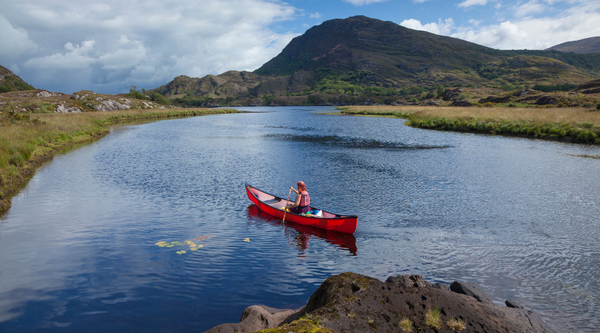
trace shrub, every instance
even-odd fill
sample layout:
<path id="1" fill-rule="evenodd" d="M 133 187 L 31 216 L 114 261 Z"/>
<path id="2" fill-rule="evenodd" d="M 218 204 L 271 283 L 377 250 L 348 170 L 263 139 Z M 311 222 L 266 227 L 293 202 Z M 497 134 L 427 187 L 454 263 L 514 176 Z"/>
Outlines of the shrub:
<path id="1" fill-rule="evenodd" d="M 439 309 L 433 308 L 433 310 L 428 311 L 425 316 L 425 322 L 426 326 L 431 327 L 429 328 L 440 329 L 441 328 L 440 313 Z"/>
<path id="2" fill-rule="evenodd" d="M 596 106 L 596 110 L 600 111 L 600 103 Z"/>
<path id="3" fill-rule="evenodd" d="M 401 330 L 405 333 L 409 333 L 412 332 L 413 326 L 412 321 L 408 318 L 404 318 L 399 322 L 399 326 Z"/>
<path id="4" fill-rule="evenodd" d="M 465 326 L 464 321 L 463 321 L 459 318 L 452 318 L 447 321 L 446 324 L 451 330 L 457 332 L 457 331 L 461 331 L 465 329 Z"/>

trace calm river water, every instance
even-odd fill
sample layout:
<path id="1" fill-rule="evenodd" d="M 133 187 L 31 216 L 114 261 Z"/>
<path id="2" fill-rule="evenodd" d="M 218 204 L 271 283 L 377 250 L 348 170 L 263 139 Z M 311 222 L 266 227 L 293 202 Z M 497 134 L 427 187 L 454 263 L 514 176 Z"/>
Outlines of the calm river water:
<path id="1" fill-rule="evenodd" d="M 328 275 L 351 271 L 385 280 L 389 275 L 420 274 L 431 282 L 473 281 L 482 285 L 498 305 L 510 298 L 539 313 L 557 332 L 596 332 L 600 326 L 600 160 L 575 155 L 600 155 L 600 148 L 535 140 L 421 130 L 404 126 L 400 119 L 318 115 L 327 108 L 250 108 L 251 113 L 219 115 L 162 121 L 113 129 L 108 137 L 57 157 L 38 171 L 25 190 L 14 198 L 10 212 L 0 219 L 0 332 L 201 332 L 223 322 L 238 322 L 244 308 L 257 303 L 279 308 L 300 308 Z M 305 180 L 315 206 L 334 212 L 359 215 L 359 226 L 353 237 L 287 224 L 258 212 L 243 190 L 246 183 L 276 195 L 287 196 L 289 186 Z M 165 247 L 154 245 L 158 242 L 182 242 L 183 246 Z M 198 244 L 194 252 L 185 241 Z"/>

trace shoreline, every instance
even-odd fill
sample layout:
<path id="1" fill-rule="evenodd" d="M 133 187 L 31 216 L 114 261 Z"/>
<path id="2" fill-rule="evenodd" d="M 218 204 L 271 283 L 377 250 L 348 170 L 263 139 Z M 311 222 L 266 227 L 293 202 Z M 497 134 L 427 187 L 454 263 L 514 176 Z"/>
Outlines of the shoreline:
<path id="1" fill-rule="evenodd" d="M 600 112 L 583 108 L 512 108 L 437 107 L 384 106 L 351 106 L 337 108 L 341 115 L 388 117 L 395 117 L 406 119 L 405 125 L 417 128 L 458 132 L 507 136 L 584 144 L 600 145 Z"/>
<path id="2" fill-rule="evenodd" d="M 11 208 L 11 199 L 25 187 L 37 169 L 62 151 L 93 142 L 109 134 L 108 127 L 119 124 L 128 124 L 143 120 L 157 120 L 190 117 L 216 114 L 239 113 L 243 112 L 233 109 L 219 109 L 196 108 L 192 109 L 142 109 L 102 112 L 103 111 L 66 114 L 32 114 L 28 117 L 17 115 L 10 118 L 3 125 L 0 118 L 0 127 L 6 129 L 0 137 L 0 216 L 4 215 Z"/>

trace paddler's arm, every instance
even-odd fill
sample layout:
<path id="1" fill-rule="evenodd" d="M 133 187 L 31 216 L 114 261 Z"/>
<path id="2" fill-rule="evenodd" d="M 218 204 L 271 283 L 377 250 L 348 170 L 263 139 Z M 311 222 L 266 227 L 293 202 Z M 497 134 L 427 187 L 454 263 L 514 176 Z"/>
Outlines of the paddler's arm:
<path id="1" fill-rule="evenodd" d="M 300 194 L 297 190 L 290 186 L 290 189 L 298 195 Z"/>
<path id="2" fill-rule="evenodd" d="M 300 203 L 301 197 L 300 195 L 297 195 L 296 199 L 294 204 L 286 206 L 289 208 L 293 208 L 298 207 Z"/>

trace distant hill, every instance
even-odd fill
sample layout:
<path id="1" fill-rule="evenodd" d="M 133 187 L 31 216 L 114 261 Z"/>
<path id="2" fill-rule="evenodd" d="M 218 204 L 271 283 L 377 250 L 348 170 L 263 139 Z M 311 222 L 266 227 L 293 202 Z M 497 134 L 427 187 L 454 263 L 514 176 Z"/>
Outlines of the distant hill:
<path id="1" fill-rule="evenodd" d="M 458 39 L 406 28 L 396 24 L 362 16 L 356 16 L 345 19 L 330 20 L 311 28 L 304 34 L 293 39 L 280 54 L 252 73 L 248 72 L 231 71 L 218 75 L 209 75 L 203 78 L 178 77 L 170 83 L 154 89 L 167 97 L 191 100 L 196 99 L 236 99 L 248 97 L 289 96 L 319 94 L 333 94 L 353 96 L 382 95 L 388 96 L 418 92 L 425 87 L 431 88 L 439 86 L 498 87 L 545 85 L 577 85 L 596 78 L 600 72 L 600 54 L 575 54 L 556 51 L 531 51 L 527 50 L 501 51 Z"/>
<path id="2" fill-rule="evenodd" d="M 590 38 L 582 39 L 582 40 L 566 42 L 549 48 L 546 50 L 554 50 L 564 52 L 571 52 L 581 54 L 596 53 L 600 53 L 600 37 L 592 37 Z"/>
<path id="3" fill-rule="evenodd" d="M 28 84 L 18 76 L 8 69 L 0 65 L 0 93 L 21 90 L 31 90 L 35 88 Z"/>

